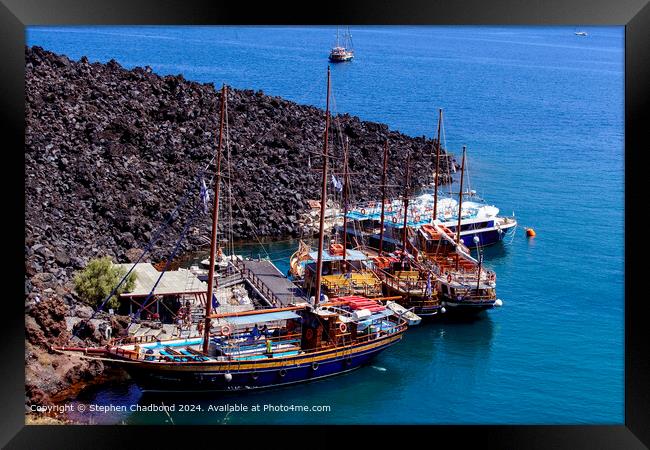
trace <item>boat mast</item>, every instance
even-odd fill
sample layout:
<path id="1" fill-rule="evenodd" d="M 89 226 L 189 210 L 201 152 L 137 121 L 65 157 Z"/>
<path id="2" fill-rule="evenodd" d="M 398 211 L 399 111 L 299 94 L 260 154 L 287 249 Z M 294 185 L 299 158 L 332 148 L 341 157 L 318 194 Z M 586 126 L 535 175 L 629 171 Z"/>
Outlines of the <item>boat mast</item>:
<path id="1" fill-rule="evenodd" d="M 463 186 L 464 176 L 466 147 L 464 145 L 463 150 L 461 168 L 461 174 L 459 194 L 458 212 L 457 235 L 456 242 L 458 246 L 460 244 L 461 228 L 462 206 Z M 458 270 L 459 262 L 459 255 L 457 252 L 456 270 Z"/>
<path id="2" fill-rule="evenodd" d="M 386 186 L 387 169 L 388 147 L 388 138 L 385 143 L 384 150 L 383 163 L 382 186 L 382 193 L 381 216 L 380 241 L 379 244 L 379 256 L 382 256 L 383 247 L 384 227 L 385 216 Z"/>
<path id="3" fill-rule="evenodd" d="M 346 139 L 344 151 L 344 176 L 343 199 L 344 208 L 343 225 L 343 265 L 345 266 L 346 262 L 347 244 L 347 224 L 348 202 L 349 179 L 348 166 L 348 159 L 349 145 L 348 138 L 346 135 Z"/>
<path id="4" fill-rule="evenodd" d="M 409 201 L 408 197 L 409 191 L 409 187 L 410 153 L 407 157 L 407 160 L 405 174 L 404 199 L 403 200 L 404 211 L 403 232 L 403 250 L 406 254 L 407 250 L 407 228 L 408 206 Z"/>
<path id="5" fill-rule="evenodd" d="M 209 345 L 209 339 L 211 324 L 211 320 L 209 317 L 211 313 L 212 299 L 213 294 L 214 272 L 216 252 L 217 230 L 220 186 L 221 154 L 225 114 L 225 106 L 227 87 L 223 84 L 221 94 L 221 102 L 220 125 L 219 136 L 216 159 L 216 166 L 214 206 L 212 220 L 212 230 L 210 256 L 210 264 L 208 274 L 208 287 L 206 303 L 206 309 L 204 329 L 203 350 L 204 355 L 208 353 Z"/>
<path id="6" fill-rule="evenodd" d="M 316 279 L 315 306 L 320 303 L 321 287 L 321 282 L 323 259 L 324 223 L 325 209 L 327 198 L 327 174 L 328 152 L 328 132 L 330 120 L 329 113 L 330 81 L 330 69 L 328 64 L 327 77 L 327 90 L 326 105 L 324 141 L 323 154 L 322 183 L 320 215 L 319 238 L 318 253 L 316 269 Z"/>
<path id="7" fill-rule="evenodd" d="M 434 197 L 433 220 L 434 222 L 437 218 L 438 191 L 439 176 L 440 172 L 439 170 L 440 150 L 440 137 L 442 117 L 442 110 L 440 107 L 439 112 L 439 117 L 437 133 L 436 158 L 435 170 Z"/>

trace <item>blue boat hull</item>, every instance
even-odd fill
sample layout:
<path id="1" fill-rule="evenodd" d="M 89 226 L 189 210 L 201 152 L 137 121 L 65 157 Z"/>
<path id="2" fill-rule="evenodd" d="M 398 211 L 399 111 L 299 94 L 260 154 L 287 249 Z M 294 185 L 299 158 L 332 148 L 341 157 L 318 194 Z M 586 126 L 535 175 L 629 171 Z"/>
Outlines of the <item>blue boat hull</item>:
<path id="1" fill-rule="evenodd" d="M 475 235 L 478 236 L 480 241 L 478 247 L 483 247 L 496 244 L 502 241 L 509 233 L 510 229 L 500 232 L 497 230 L 473 231 L 468 234 L 461 235 L 461 240 L 463 244 L 469 248 L 476 248 L 477 246 L 473 240 Z M 401 248 L 401 243 L 396 240 L 384 237 L 383 246 L 383 251 L 391 252 Z M 363 238 L 369 247 L 375 248 L 379 248 L 380 238 L 378 234 L 365 234 Z M 361 233 L 355 230 L 348 230 L 348 239 L 356 238 L 361 244 Z"/>
<path id="2" fill-rule="evenodd" d="M 320 362 L 315 366 L 311 363 L 283 367 L 247 370 L 213 371 L 204 371 L 199 369 L 192 371 L 183 371 L 155 370 L 155 367 L 139 367 L 127 365 L 124 367 L 139 387 L 146 392 L 191 392 L 196 391 L 215 392 L 234 392 L 254 390 L 276 387 L 304 382 L 312 381 L 352 371 L 366 364 L 379 353 L 398 341 L 399 338 L 387 342 L 383 345 L 345 357 L 340 355 Z"/>

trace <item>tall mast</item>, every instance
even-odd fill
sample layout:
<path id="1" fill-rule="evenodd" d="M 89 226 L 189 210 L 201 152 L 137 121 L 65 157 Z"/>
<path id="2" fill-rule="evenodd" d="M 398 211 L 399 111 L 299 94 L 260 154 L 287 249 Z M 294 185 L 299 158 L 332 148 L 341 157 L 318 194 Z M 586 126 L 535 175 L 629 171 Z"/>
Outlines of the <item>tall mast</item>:
<path id="1" fill-rule="evenodd" d="M 464 176 L 466 147 L 463 145 L 463 150 L 461 168 L 461 174 L 459 194 L 458 212 L 457 235 L 456 241 L 457 245 L 460 244 L 461 228 L 462 207 L 463 185 Z M 456 270 L 458 269 L 459 263 L 459 256 L 457 252 Z"/>
<path id="2" fill-rule="evenodd" d="M 437 219 L 438 190 L 439 177 L 440 171 L 439 172 L 440 150 L 440 137 L 442 117 L 442 110 L 440 107 L 439 112 L 439 117 L 437 133 L 436 158 L 435 170 L 434 197 L 433 222 Z"/>
<path id="3" fill-rule="evenodd" d="M 324 136 L 323 158 L 322 179 L 322 185 L 320 215 L 319 238 L 318 253 L 316 269 L 316 280 L 315 305 L 318 305 L 320 301 L 321 289 L 321 281 L 323 260 L 324 224 L 325 209 L 327 198 L 327 175 L 328 153 L 328 133 L 330 120 L 329 113 L 330 81 L 330 69 L 328 64 L 327 77 L 327 88 L 326 111 L 326 122 Z"/>
<path id="4" fill-rule="evenodd" d="M 216 166 L 214 206 L 212 218 L 212 231 L 210 257 L 210 263 L 208 275 L 208 287 L 206 303 L 206 309 L 204 329 L 203 349 L 203 353 L 208 353 L 211 322 L 210 318 L 212 303 L 214 276 L 214 271 L 216 255 L 217 228 L 219 204 L 221 159 L 223 137 L 224 121 L 225 117 L 226 87 L 224 83 L 221 93 L 221 104 L 220 123 L 219 138 L 216 159 Z"/>
<path id="5" fill-rule="evenodd" d="M 384 150 L 383 164 L 382 185 L 382 193 L 381 216 L 380 241 L 379 244 L 379 256 L 383 255 L 382 254 L 383 248 L 384 226 L 385 217 L 386 185 L 387 170 L 388 152 L 388 138 L 385 143 Z"/>
<path id="6" fill-rule="evenodd" d="M 403 241 L 402 245 L 405 253 L 407 250 L 407 229 L 408 207 L 409 200 L 408 197 L 409 193 L 410 157 L 410 153 L 407 157 L 407 160 L 405 174 L 404 199 L 403 200 L 404 213 L 403 230 Z"/>
<path id="7" fill-rule="evenodd" d="M 349 182 L 348 163 L 349 143 L 346 135 L 346 139 L 344 151 L 344 176 L 343 199 L 344 208 L 343 227 L 343 263 L 345 267 L 347 248 L 347 224 L 348 202 Z"/>

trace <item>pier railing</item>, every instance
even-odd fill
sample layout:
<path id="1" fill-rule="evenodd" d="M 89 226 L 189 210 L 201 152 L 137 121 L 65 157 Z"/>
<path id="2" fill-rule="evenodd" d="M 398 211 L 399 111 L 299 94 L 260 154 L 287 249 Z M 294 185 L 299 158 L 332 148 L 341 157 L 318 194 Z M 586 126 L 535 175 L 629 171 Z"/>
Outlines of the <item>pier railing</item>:
<path id="1" fill-rule="evenodd" d="M 235 260 L 235 265 L 240 271 L 242 276 L 246 279 L 269 301 L 274 305 L 272 306 L 278 307 L 282 305 L 281 301 L 259 277 L 253 272 L 245 266 L 245 263 L 240 259 Z"/>

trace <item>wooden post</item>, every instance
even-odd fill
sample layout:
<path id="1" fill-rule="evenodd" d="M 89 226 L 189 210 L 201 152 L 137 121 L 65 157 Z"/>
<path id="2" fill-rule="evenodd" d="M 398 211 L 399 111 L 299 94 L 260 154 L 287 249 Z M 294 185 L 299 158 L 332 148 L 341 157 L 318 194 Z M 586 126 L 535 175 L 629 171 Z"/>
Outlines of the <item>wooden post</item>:
<path id="1" fill-rule="evenodd" d="M 330 69 L 328 64 L 327 77 L 327 87 L 326 108 L 326 112 L 325 116 L 326 120 L 324 136 L 323 158 L 322 179 L 321 204 L 320 213 L 319 240 L 317 261 L 316 270 L 315 305 L 318 305 L 320 301 L 321 289 L 321 280 L 323 260 L 324 226 L 324 220 L 327 197 L 327 175 L 328 153 L 328 133 L 330 120 L 329 113 L 330 81 Z"/>
<path id="2" fill-rule="evenodd" d="M 407 248 L 407 227 L 408 209 L 409 199 L 408 197 L 409 193 L 410 157 L 410 153 L 407 157 L 407 160 L 405 172 L 405 183 L 404 190 L 403 207 L 404 211 L 403 232 L 403 250 L 406 254 Z"/>
<path id="3" fill-rule="evenodd" d="M 388 155 L 388 138 L 385 143 L 384 150 L 383 163 L 382 186 L 382 194 L 381 217 L 380 239 L 379 246 L 379 256 L 382 256 L 383 250 L 383 242 L 385 222 L 385 212 L 386 190 L 387 165 Z"/>
<path id="4" fill-rule="evenodd" d="M 459 194 L 458 211 L 457 233 L 457 237 L 456 242 L 458 246 L 460 244 L 461 230 L 462 205 L 463 191 L 463 185 L 464 175 L 466 147 L 464 145 L 463 150 L 461 168 L 461 174 Z M 456 270 L 458 270 L 459 264 L 459 255 L 457 249 L 456 256 Z"/>
<path id="5" fill-rule="evenodd" d="M 434 222 L 437 218 L 438 191 L 439 179 L 440 170 L 439 172 L 440 150 L 440 137 L 442 117 L 442 109 L 439 109 L 439 117 L 437 134 L 436 157 L 435 171 L 434 192 L 434 198 L 433 219 Z"/>
<path id="6" fill-rule="evenodd" d="M 225 115 L 225 106 L 227 91 L 225 84 L 222 86 L 221 101 L 220 128 L 216 159 L 216 164 L 214 206 L 212 218 L 212 229 L 210 259 L 210 265 L 208 275 L 208 281 L 206 305 L 205 323 L 204 328 L 203 353 L 207 355 L 209 347 L 209 337 L 211 325 L 211 320 L 210 318 L 212 302 L 214 277 L 214 270 L 216 255 L 217 227 L 219 203 L 221 159 L 221 152 L 223 140 L 223 134 Z"/>
<path id="7" fill-rule="evenodd" d="M 348 161 L 348 157 L 349 147 L 348 138 L 346 137 L 344 152 L 344 176 L 343 199 L 344 207 L 343 230 L 343 255 L 342 259 L 344 268 L 346 267 L 347 239 L 347 224 L 348 202 L 349 184 Z"/>

